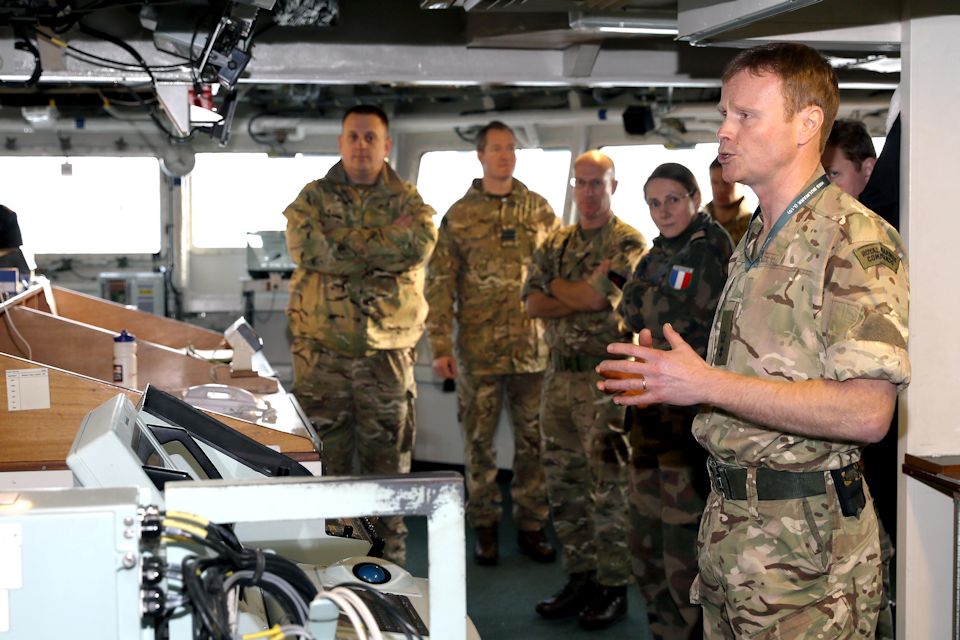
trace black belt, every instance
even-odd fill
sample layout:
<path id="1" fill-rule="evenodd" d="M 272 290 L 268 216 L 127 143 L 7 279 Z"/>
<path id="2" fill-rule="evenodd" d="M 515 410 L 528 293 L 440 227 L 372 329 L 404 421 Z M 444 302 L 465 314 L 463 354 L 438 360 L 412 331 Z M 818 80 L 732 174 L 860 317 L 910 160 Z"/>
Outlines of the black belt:
<path id="1" fill-rule="evenodd" d="M 591 372 L 606 358 L 593 356 L 579 355 L 565 356 L 551 353 L 551 363 L 554 370 L 560 372 Z"/>
<path id="2" fill-rule="evenodd" d="M 756 475 L 757 500 L 777 500 L 801 498 L 826 494 L 825 473 L 834 473 L 830 471 L 798 472 L 776 470 L 763 467 L 758 467 Z M 724 465 L 711 457 L 706 461 L 712 489 L 729 500 L 747 500 L 747 468 Z M 860 470 L 859 463 L 854 463 L 837 471 L 846 478 L 851 478 L 851 482 L 860 482 Z"/>

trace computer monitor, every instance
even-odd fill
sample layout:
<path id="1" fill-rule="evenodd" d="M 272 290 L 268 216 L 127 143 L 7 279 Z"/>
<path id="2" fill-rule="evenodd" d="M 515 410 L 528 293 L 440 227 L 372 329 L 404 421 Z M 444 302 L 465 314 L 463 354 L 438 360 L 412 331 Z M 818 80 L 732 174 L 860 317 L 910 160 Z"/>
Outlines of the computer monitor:
<path id="1" fill-rule="evenodd" d="M 141 400 L 139 410 L 122 394 L 90 412 L 83 421 L 68 454 L 67 462 L 80 485 L 89 487 L 138 486 L 152 504 L 162 504 L 162 490 L 165 483 L 172 480 L 209 479 L 255 479 L 267 477 L 308 476 L 313 475 L 297 462 L 222 424 L 210 416 L 167 393 L 148 385 Z"/>
<path id="2" fill-rule="evenodd" d="M 162 489 L 166 479 L 190 479 L 189 475 L 179 470 L 160 444 L 139 419 L 137 411 L 123 393 L 90 412 L 83 420 L 68 453 L 66 461 L 78 485 L 89 488 L 104 487 L 137 487 L 141 504 L 163 505 Z"/>
<path id="3" fill-rule="evenodd" d="M 140 419 L 173 460 L 178 468 L 198 479 L 254 479 L 263 477 L 308 476 L 312 475 L 305 467 L 288 457 L 228 427 L 202 411 L 155 387 L 147 385 L 140 403 Z"/>
<path id="4" fill-rule="evenodd" d="M 148 385 L 141 400 L 139 412 L 122 393 L 91 412 L 84 420 L 67 457 L 67 463 L 82 487 L 113 487 L 134 486 L 140 490 L 143 504 L 164 505 L 162 490 L 170 480 L 215 479 L 263 479 L 275 477 L 310 476 L 310 472 L 297 462 L 243 435 L 173 396 Z M 238 522 L 235 527 L 237 537 L 248 546 L 270 548 L 295 561 L 325 565 L 347 557 L 382 554 L 383 543 L 373 522 L 365 517 L 343 520 L 308 519 L 279 522 Z"/>

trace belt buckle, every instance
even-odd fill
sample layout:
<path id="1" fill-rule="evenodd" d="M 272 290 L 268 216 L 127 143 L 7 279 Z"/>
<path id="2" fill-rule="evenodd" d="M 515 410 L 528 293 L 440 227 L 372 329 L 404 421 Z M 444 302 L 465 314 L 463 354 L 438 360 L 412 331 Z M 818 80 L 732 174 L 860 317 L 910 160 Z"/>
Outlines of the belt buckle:
<path id="1" fill-rule="evenodd" d="M 729 488 L 725 480 L 723 472 L 719 467 L 719 464 L 715 457 L 710 456 L 707 461 L 708 475 L 710 479 L 711 488 L 719 494 L 725 497 L 729 497 Z"/>

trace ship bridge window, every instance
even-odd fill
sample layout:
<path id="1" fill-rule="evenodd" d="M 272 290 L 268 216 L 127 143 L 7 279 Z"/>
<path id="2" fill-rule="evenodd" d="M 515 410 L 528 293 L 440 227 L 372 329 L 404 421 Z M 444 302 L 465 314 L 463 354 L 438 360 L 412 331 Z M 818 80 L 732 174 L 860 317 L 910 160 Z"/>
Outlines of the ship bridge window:
<path id="1" fill-rule="evenodd" d="M 600 149 L 615 161 L 618 188 L 612 199 L 612 208 L 616 215 L 639 230 L 649 243 L 660 234 L 649 214 L 643 194 L 643 184 L 655 168 L 664 162 L 674 162 L 686 166 L 695 176 L 701 191 L 701 208 L 712 200 L 710 184 L 709 167 L 716 157 L 719 145 L 715 143 L 702 143 L 686 149 L 669 149 L 660 144 L 607 146 Z M 741 191 L 750 210 L 754 210 L 758 203 L 757 197 L 750 188 L 743 186 Z M 874 137 L 873 141 L 877 154 L 881 152 L 885 141 L 885 137 Z"/>
<path id="2" fill-rule="evenodd" d="M 669 149 L 660 144 L 606 146 L 600 149 L 615 161 L 618 188 L 612 199 L 612 208 L 617 216 L 640 231 L 650 245 L 659 232 L 650 215 L 643 193 L 644 182 L 656 167 L 663 163 L 674 162 L 686 166 L 695 176 L 701 192 L 701 207 L 706 205 L 712 199 L 710 185 L 709 166 L 717 156 L 718 143 L 702 143 L 686 149 Z M 744 187 L 743 191 L 751 208 L 755 208 L 757 200 L 752 191 Z"/>
<path id="3" fill-rule="evenodd" d="M 482 170 L 478 161 L 476 151 L 431 151 L 423 154 L 420 161 L 417 183 L 418 190 L 425 202 L 437 210 L 433 221 L 438 225 L 449 208 L 466 193 L 473 179 L 482 177 Z M 566 196 L 568 189 L 567 184 L 571 151 L 563 149 L 537 149 L 518 149 L 514 177 L 522 182 L 529 188 L 545 197 L 557 215 L 562 216 Z"/>
<path id="4" fill-rule="evenodd" d="M 2 203 L 17 213 L 25 248 L 34 254 L 154 254 L 161 250 L 160 173 L 158 159 L 151 157 L 33 157 L 0 157 L 0 175 L 2 179 Z"/>
<path id="5" fill-rule="evenodd" d="M 340 158 L 335 155 L 310 155 L 298 154 L 294 157 L 272 158 L 263 153 L 202 153 L 196 155 L 195 168 L 186 179 L 191 211 L 192 246 L 199 248 L 241 248 L 246 246 L 247 232 L 286 229 L 283 210 L 293 202 L 306 184 L 322 177 Z"/>

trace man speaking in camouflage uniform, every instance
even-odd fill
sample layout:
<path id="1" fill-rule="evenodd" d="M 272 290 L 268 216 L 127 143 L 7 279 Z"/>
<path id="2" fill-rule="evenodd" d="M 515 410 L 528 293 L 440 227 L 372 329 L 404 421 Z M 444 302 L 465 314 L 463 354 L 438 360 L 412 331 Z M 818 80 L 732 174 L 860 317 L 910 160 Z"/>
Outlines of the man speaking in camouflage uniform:
<path id="1" fill-rule="evenodd" d="M 414 348 L 423 331 L 427 309 L 423 294 L 425 266 L 436 240 L 432 208 L 424 203 L 413 185 L 405 182 L 384 162 L 391 146 L 386 115 L 376 106 L 356 106 L 346 112 L 338 141 L 342 159 L 323 178 L 306 185 L 294 202 L 283 211 L 287 219 L 286 237 L 291 257 L 297 266 L 290 283 L 290 299 L 287 311 L 293 341 L 294 391 L 322 440 L 324 472 L 331 475 L 351 475 L 355 450 L 363 474 L 409 473 L 415 434 Z M 385 517 L 385 557 L 402 565 L 405 559 L 405 527 L 401 517 Z"/>
<path id="2" fill-rule="evenodd" d="M 426 294 L 430 309 L 427 321 L 436 374 L 443 379 L 457 379 L 459 416 L 464 428 L 466 482 L 468 491 L 467 518 L 478 534 L 474 554 L 478 564 L 495 564 L 498 559 L 497 525 L 501 517 L 501 497 L 496 482 L 497 469 L 494 439 L 505 392 L 509 401 L 515 445 L 511 494 L 520 550 L 540 561 L 554 561 L 556 553 L 542 531 L 549 515 L 542 464 L 538 410 L 546 354 L 542 324 L 526 315 L 520 294 L 532 253 L 560 223 L 547 201 L 513 177 L 516 160 L 514 132 L 502 122 L 493 121 L 481 130 L 477 139 L 477 155 L 483 170 L 483 178 L 474 180 L 466 194 L 449 209 L 441 224 L 437 247 L 429 264 Z M 453 354 L 454 315 L 457 327 L 456 360 Z"/>
<path id="3" fill-rule="evenodd" d="M 535 609 L 542 617 L 555 618 L 577 615 L 582 628 L 597 629 L 608 626 L 626 615 L 626 587 L 631 575 L 631 562 L 627 544 L 628 516 L 626 492 L 630 449 L 624 430 L 624 408 L 615 405 L 594 387 L 595 368 L 603 358 L 607 342 L 629 339 L 632 334 L 614 310 L 620 301 L 620 289 L 608 278 L 625 278 L 631 274 L 647 247 L 643 235 L 614 216 L 609 201 L 617 185 L 612 160 L 596 150 L 580 155 L 574 163 L 574 195 L 579 216 L 578 223 L 555 231 L 535 254 L 523 293 L 530 316 L 546 318 L 546 336 L 551 358 L 545 376 L 540 413 L 548 493 L 568 583 L 557 594 L 540 602 Z"/>
<path id="4" fill-rule="evenodd" d="M 637 362 L 605 361 L 600 368 L 632 373 L 643 378 L 599 382 L 610 391 L 645 390 L 641 396 L 616 396 L 624 404 L 704 405 L 693 426 L 694 435 L 708 452 L 712 488 L 699 534 L 699 575 L 690 595 L 703 606 L 705 638 L 873 638 L 881 598 L 880 557 L 875 510 L 858 466 L 863 444 L 880 440 L 888 429 L 898 389 L 908 385 L 910 370 L 906 348 L 909 287 L 903 245 L 894 228 L 826 179 L 819 160 L 839 104 L 837 81 L 831 66 L 814 50 L 799 44 L 772 44 L 741 52 L 729 63 L 723 75 L 719 158 L 725 179 L 750 185 L 761 205 L 731 263 L 728 282 L 718 305 L 705 361 L 667 324 L 663 330 L 672 350 L 649 349 L 651 334 L 642 331 L 639 345 L 610 345 L 611 354 L 636 356 Z"/>

